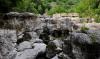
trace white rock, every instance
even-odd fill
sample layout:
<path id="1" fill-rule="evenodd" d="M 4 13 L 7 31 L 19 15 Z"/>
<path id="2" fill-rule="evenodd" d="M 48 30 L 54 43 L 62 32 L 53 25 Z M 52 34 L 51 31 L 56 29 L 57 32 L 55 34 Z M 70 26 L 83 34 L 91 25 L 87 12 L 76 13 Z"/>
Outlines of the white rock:
<path id="1" fill-rule="evenodd" d="M 59 55 L 57 55 L 52 58 L 53 59 L 59 59 L 58 56 Z"/>
<path id="2" fill-rule="evenodd" d="M 15 30 L 0 30 L 0 59 L 9 59 L 11 57 L 8 56 L 11 51 L 14 50 L 15 46 L 16 46 L 15 42 L 17 41 L 16 32 Z"/>
<path id="3" fill-rule="evenodd" d="M 8 56 L 9 58 L 10 59 L 14 59 L 16 54 L 17 54 L 16 48 L 10 52 Z"/>
<path id="4" fill-rule="evenodd" d="M 63 42 L 60 40 L 54 40 L 53 43 L 56 43 L 54 44 L 58 47 L 62 47 Z"/>
<path id="5" fill-rule="evenodd" d="M 16 59 L 35 59 L 38 54 L 42 52 L 45 52 L 46 48 L 46 45 L 42 43 L 36 43 L 32 46 L 34 46 L 34 49 L 28 49 L 21 52 L 18 52 L 15 58 Z"/>
<path id="6" fill-rule="evenodd" d="M 33 44 L 36 43 L 43 43 L 43 40 L 42 40 L 38 38 L 35 38 L 29 41 Z"/>
<path id="7" fill-rule="evenodd" d="M 37 43 L 43 43 L 43 40 L 37 38 L 34 42 Z"/>
<path id="8" fill-rule="evenodd" d="M 37 52 L 45 52 L 46 48 L 46 44 L 42 43 L 34 43 L 33 46 L 34 46 L 34 50 L 37 50 Z"/>
<path id="9" fill-rule="evenodd" d="M 36 32 L 28 32 L 31 36 L 33 38 L 39 38 Z"/>
<path id="10" fill-rule="evenodd" d="M 6 38 L 11 40 L 11 42 L 16 42 L 17 40 L 16 31 L 14 30 L 0 30 L 0 34 L 2 37 L 3 39 L 3 37 Z M 6 37 L 4 37 L 4 36 L 5 36 Z"/>
<path id="11" fill-rule="evenodd" d="M 25 42 L 20 43 L 18 47 L 18 51 L 21 51 L 27 49 L 32 48 L 31 43 L 27 41 L 23 41 Z"/>
<path id="12" fill-rule="evenodd" d="M 87 44 L 85 43 L 91 44 L 92 42 L 90 38 L 87 34 L 83 33 L 72 33 L 72 37 L 71 38 L 72 42 L 77 42 L 83 44 Z"/>

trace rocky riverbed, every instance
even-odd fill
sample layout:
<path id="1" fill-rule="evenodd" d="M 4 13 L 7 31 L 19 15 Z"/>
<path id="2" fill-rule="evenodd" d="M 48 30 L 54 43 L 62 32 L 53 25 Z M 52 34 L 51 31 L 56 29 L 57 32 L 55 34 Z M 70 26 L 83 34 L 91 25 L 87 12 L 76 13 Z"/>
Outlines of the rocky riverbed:
<path id="1" fill-rule="evenodd" d="M 55 20 L 50 17 L 43 16 L 41 17 L 37 17 L 33 15 L 35 14 L 29 13 L 23 13 L 11 12 L 13 13 L 8 13 L 4 16 L 3 20 L 0 20 L 1 24 L 0 34 L 0 59 L 100 59 L 100 30 L 92 30 L 90 29 L 82 31 L 80 30 L 76 30 L 79 28 L 75 24 L 71 22 L 69 18 L 65 18 L 57 20 L 57 19 Z"/>

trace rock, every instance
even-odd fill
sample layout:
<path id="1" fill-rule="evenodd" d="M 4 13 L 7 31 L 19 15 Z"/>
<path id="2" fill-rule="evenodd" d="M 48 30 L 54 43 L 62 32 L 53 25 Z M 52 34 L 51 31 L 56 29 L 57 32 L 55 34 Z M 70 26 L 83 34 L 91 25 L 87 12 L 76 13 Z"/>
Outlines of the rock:
<path id="1" fill-rule="evenodd" d="M 6 13 L 4 16 L 4 19 L 13 19 L 11 18 L 15 19 L 13 18 L 19 18 L 17 17 L 21 14 L 17 12 L 8 12 L 10 13 Z"/>
<path id="2" fill-rule="evenodd" d="M 25 13 L 21 13 L 21 15 L 26 17 L 29 16 L 34 16 L 34 14 L 29 12 L 23 12 Z"/>
<path id="3" fill-rule="evenodd" d="M 28 31 L 30 32 L 25 32 L 31 36 L 28 37 L 32 37 L 27 41 L 30 41 L 32 43 L 43 43 L 43 40 L 39 39 L 39 35 L 37 35 L 37 33 L 33 31 Z"/>
<path id="4" fill-rule="evenodd" d="M 73 47 L 72 52 L 74 56 L 74 58 L 79 59 L 85 59 L 85 54 L 86 56 L 85 52 L 82 52 L 81 47 L 78 46 L 74 44 L 72 44 L 72 49 Z"/>
<path id="5" fill-rule="evenodd" d="M 49 44 L 48 43 L 50 40 L 49 35 L 46 33 L 41 33 L 39 39 L 42 39 L 45 44 Z"/>
<path id="6" fill-rule="evenodd" d="M 39 53 L 44 53 L 46 49 L 46 45 L 42 43 L 35 43 L 33 44 L 34 48 L 35 49 L 28 49 L 21 52 L 18 52 L 15 58 L 16 59 L 35 59 Z"/>
<path id="7" fill-rule="evenodd" d="M 59 59 L 57 54 L 56 56 L 51 59 Z"/>
<path id="8" fill-rule="evenodd" d="M 11 12 L 6 15 L 9 19 L 13 19 L 9 21 L 8 22 L 3 23 L 7 25 L 7 29 L 10 27 L 12 27 L 9 29 L 16 29 L 16 32 L 15 30 L 0 30 L 0 59 L 99 59 L 100 57 L 100 30 L 88 30 L 83 33 L 77 29 L 83 25 L 79 23 L 77 23 L 77 24 L 70 21 L 70 18 L 64 17 L 63 19 L 63 17 L 55 19 L 51 19 L 53 18 L 46 16 L 48 17 L 42 16 L 44 17 L 35 18 L 34 20 L 34 17 L 37 17 L 32 13 L 27 12 L 23 13 Z M 10 26 L 8 26 L 9 24 Z M 12 28 L 13 27 L 15 28 Z M 74 31 L 75 30 L 77 31 Z M 19 35 L 16 35 L 17 34 Z"/>
<path id="9" fill-rule="evenodd" d="M 32 48 L 31 43 L 27 41 L 23 41 L 25 42 L 20 43 L 17 50 L 19 51 L 23 51 L 23 50 Z"/>
<path id="10" fill-rule="evenodd" d="M 20 14 L 20 18 L 25 19 L 23 20 L 28 19 L 30 19 L 28 20 L 32 19 L 36 20 L 37 16 L 34 14 L 29 12 L 25 12 Z"/>
<path id="11" fill-rule="evenodd" d="M 46 53 L 46 57 L 48 58 L 52 58 L 57 54 L 57 50 L 56 52 L 57 47 L 54 43 L 50 42 L 49 42 L 47 46 Z"/>
<path id="12" fill-rule="evenodd" d="M 19 44 L 23 42 L 24 41 L 29 41 L 33 38 L 32 37 L 28 32 L 23 32 L 22 37 L 17 40 L 17 44 Z"/>
<path id="13" fill-rule="evenodd" d="M 85 33 L 89 36 L 90 36 L 92 43 L 99 43 L 100 45 L 100 30 L 89 30 Z"/>
<path id="14" fill-rule="evenodd" d="M 92 43 L 91 39 L 87 34 L 83 33 L 72 33 L 71 36 L 71 41 L 77 44 L 91 44 Z"/>
<path id="15" fill-rule="evenodd" d="M 58 39 L 54 40 L 53 42 L 57 47 L 62 48 L 63 42 L 62 40 L 56 40 Z"/>
<path id="16" fill-rule="evenodd" d="M 17 49 L 15 47 L 15 49 L 11 51 L 8 55 L 8 58 L 6 59 L 10 58 L 8 59 L 14 59 L 17 53 Z"/>
<path id="17" fill-rule="evenodd" d="M 62 37 L 66 38 L 69 34 L 69 30 L 56 29 L 56 30 L 51 31 L 51 36 L 58 38 Z"/>
<path id="18" fill-rule="evenodd" d="M 74 38 L 72 35 L 71 38 L 72 45 L 73 51 L 72 49 L 74 56 L 78 59 L 89 59 L 93 58 L 94 59 L 98 59 L 100 56 L 100 55 L 99 52 L 100 54 L 99 48 L 100 50 L 100 46 L 98 45 L 100 45 L 99 42 L 96 41 L 100 39 L 98 39 L 100 34 L 97 34 L 97 32 L 100 33 L 97 31 L 90 31 L 90 30 L 85 33 L 87 34 L 83 33 L 74 33 Z M 72 39 L 72 37 L 73 37 L 73 38 Z"/>
<path id="19" fill-rule="evenodd" d="M 55 41 L 50 41 L 47 46 L 46 55 L 47 58 L 53 58 L 54 56 L 62 51 L 61 46 L 62 48 L 62 41 L 58 40 L 53 40 Z"/>
<path id="20" fill-rule="evenodd" d="M 73 59 L 71 58 L 66 54 L 65 54 L 62 52 L 58 54 L 58 58 L 61 59 Z"/>
<path id="21" fill-rule="evenodd" d="M 39 38 L 39 37 L 36 32 L 32 31 L 28 32 L 32 38 L 32 39 Z"/>
<path id="22" fill-rule="evenodd" d="M 74 59 L 75 57 L 72 50 L 73 50 L 72 43 L 70 40 L 64 40 L 64 43 L 62 48 L 63 52 L 61 55 L 62 55 L 61 58 L 65 57 L 63 58 L 67 59 L 66 58 L 70 59 L 68 58 Z"/>
<path id="23" fill-rule="evenodd" d="M 0 57 L 1 55 L 0 59 L 9 59 L 11 57 L 9 56 L 8 56 L 11 51 L 15 49 L 17 39 L 16 35 L 16 31 L 12 30 L 0 30 Z"/>
<path id="24" fill-rule="evenodd" d="M 37 39 L 33 41 L 35 42 L 33 43 L 43 43 L 43 40 L 39 39 Z"/>

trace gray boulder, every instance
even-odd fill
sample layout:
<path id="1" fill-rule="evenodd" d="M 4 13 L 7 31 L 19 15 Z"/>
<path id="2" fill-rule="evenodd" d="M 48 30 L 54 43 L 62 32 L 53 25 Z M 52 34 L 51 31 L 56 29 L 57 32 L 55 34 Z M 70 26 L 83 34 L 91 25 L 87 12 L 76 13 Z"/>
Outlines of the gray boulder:
<path id="1" fill-rule="evenodd" d="M 87 34 L 83 33 L 71 33 L 71 41 L 77 44 L 79 43 L 80 44 L 91 44 L 92 43 L 91 39 Z"/>
<path id="2" fill-rule="evenodd" d="M 31 43 L 27 41 L 23 41 L 25 42 L 20 43 L 17 50 L 19 51 L 23 51 L 23 50 L 32 48 Z"/>
<path id="3" fill-rule="evenodd" d="M 13 50 L 15 49 L 17 39 L 16 35 L 16 31 L 12 30 L 0 30 L 0 59 L 8 59 L 14 55 L 10 56 L 7 55 L 11 55 L 9 53 Z"/>
<path id="4" fill-rule="evenodd" d="M 59 54 L 62 50 L 62 46 L 63 42 L 60 40 L 53 40 L 55 41 L 50 41 L 47 46 L 46 55 L 47 58 L 52 58 L 57 54 Z"/>
<path id="5" fill-rule="evenodd" d="M 42 43 L 35 43 L 33 44 L 34 48 L 32 49 L 27 49 L 21 52 L 18 52 L 15 58 L 16 59 L 35 59 L 36 58 L 38 54 L 43 53 L 44 53 L 46 49 L 46 45 Z"/>
<path id="6" fill-rule="evenodd" d="M 92 43 L 99 43 L 100 45 L 100 30 L 89 30 L 85 33 L 89 36 L 90 36 Z"/>

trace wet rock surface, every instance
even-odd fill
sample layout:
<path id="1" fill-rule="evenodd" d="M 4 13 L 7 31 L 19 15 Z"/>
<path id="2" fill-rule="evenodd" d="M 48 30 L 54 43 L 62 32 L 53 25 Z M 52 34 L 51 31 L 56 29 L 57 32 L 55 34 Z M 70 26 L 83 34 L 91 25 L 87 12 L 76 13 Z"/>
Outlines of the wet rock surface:
<path id="1" fill-rule="evenodd" d="M 62 18 L 55 20 L 57 19 L 52 19 L 52 17 L 45 17 L 31 18 L 35 15 L 31 13 L 24 13 L 10 12 L 12 13 L 8 13 L 5 17 L 9 17 L 9 22 L 8 20 L 6 21 L 10 23 L 8 23 L 4 22 L 5 25 L 10 24 L 10 28 L 8 27 L 4 27 L 3 30 L 1 26 L 0 29 L 0 59 L 99 59 L 100 57 L 100 30 L 88 30 L 84 32 L 80 31 L 75 31 L 78 27 L 72 22 L 71 22 L 69 18 Z M 15 21 L 10 21 L 10 20 L 14 20 Z M 18 27 L 19 24 L 20 27 Z M 16 21 L 18 22 L 13 22 Z M 17 26 L 15 26 L 16 24 Z"/>

